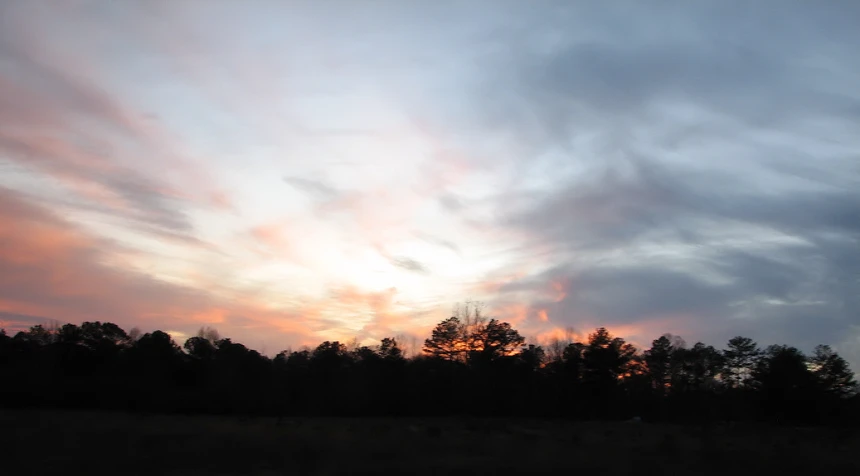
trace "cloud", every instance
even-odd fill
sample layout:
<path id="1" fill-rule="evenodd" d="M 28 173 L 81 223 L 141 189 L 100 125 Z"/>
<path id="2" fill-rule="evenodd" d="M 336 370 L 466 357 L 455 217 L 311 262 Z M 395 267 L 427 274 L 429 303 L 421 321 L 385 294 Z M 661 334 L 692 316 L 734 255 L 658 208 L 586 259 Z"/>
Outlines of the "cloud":
<path id="1" fill-rule="evenodd" d="M 452 212 L 457 212 L 463 209 L 464 205 L 460 199 L 456 196 L 452 194 L 448 193 L 449 194 L 444 194 L 439 197 L 439 201 L 443 207 Z"/>
<path id="2" fill-rule="evenodd" d="M 642 161 L 634 173 L 622 179 L 611 169 L 598 178 L 588 177 L 553 192 L 532 208 L 504 219 L 504 223 L 528 231 L 533 241 L 554 248 L 557 264 L 545 272 L 504 284 L 495 291 L 500 295 L 530 296 L 532 309 L 549 309 L 549 314 L 572 324 L 582 320 L 609 325 L 629 325 L 660 317 L 683 316 L 674 329 L 654 330 L 655 334 L 684 327 L 697 335 L 722 340 L 744 331 L 762 340 L 781 339 L 811 348 L 815 343 L 839 341 L 841 333 L 856 323 L 859 260 L 854 252 L 860 245 L 857 215 L 860 193 L 836 187 L 813 190 L 758 191 L 739 180 L 717 179 L 711 174 L 685 173 L 684 167 L 665 168 L 655 161 Z M 561 277 L 569 281 L 562 300 L 558 304 L 541 297 L 541 292 Z"/>
<path id="3" fill-rule="evenodd" d="M 790 342 L 808 349 L 821 342 L 839 343 L 858 322 L 860 221 L 860 174 L 855 150 L 860 143 L 851 132 L 860 120 L 860 96 L 850 85 L 860 68 L 847 46 L 860 43 L 860 35 L 845 20 L 857 14 L 857 5 L 842 1 L 827 8 L 759 1 L 738 17 L 736 2 L 702 2 L 669 11 L 632 1 L 625 6 L 572 5 L 547 18 L 544 28 L 501 39 L 511 43 L 510 54 L 487 54 L 474 58 L 483 73 L 468 84 L 476 85 L 455 99 L 469 103 L 450 114 L 447 105 L 424 105 L 437 123 L 466 128 L 492 144 L 499 163 L 510 163 L 514 179 L 495 199 L 492 219 L 483 226 L 505 237 L 520 237 L 497 274 L 515 276 L 491 286 L 489 274 L 483 288 L 487 299 L 530 331 L 549 332 L 551 326 L 607 325 L 642 333 L 684 332 L 719 345 L 734 334 L 748 334 L 764 343 Z M 551 282 L 565 281 L 563 299 L 552 300 Z"/>
<path id="4" fill-rule="evenodd" d="M 4 271 L 0 311 L 9 315 L 81 318 L 122 314 L 184 332 L 210 321 L 257 339 L 286 334 L 294 341 L 425 331 L 446 304 L 470 296 L 487 301 L 492 312 L 539 339 L 571 326 L 584 335 L 599 325 L 644 344 L 666 331 L 717 345 L 736 334 L 809 348 L 820 341 L 855 350 L 860 290 L 860 168 L 857 158 L 860 111 L 857 2 L 812 3 L 705 1 L 670 7 L 630 0 L 622 3 L 544 2 L 537 8 L 516 2 L 439 3 L 420 12 L 396 1 L 372 15 L 332 15 L 313 6 L 235 5 L 226 2 L 210 9 L 166 2 L 96 11 L 28 2 L 3 6 L 8 28 L 0 29 L 0 186 L 5 187 L 3 209 L 17 230 L 0 233 L 11 245 L 0 250 Z"/>
<path id="5" fill-rule="evenodd" d="M 253 302 L 225 299 L 202 290 L 163 281 L 123 264 L 127 251 L 120 244 L 88 235 L 70 223 L 12 191 L 0 188 L 0 222 L 16 224 L 0 230 L 0 316 L 11 331 L 48 321 L 77 322 L 97 320 L 114 322 L 126 328 L 139 326 L 148 330 L 168 328 L 191 334 L 201 325 L 216 324 L 224 335 L 259 341 L 263 334 L 270 345 L 308 340 L 308 336 L 319 328 L 312 315 L 304 316 L 301 309 L 285 310 L 271 310 Z"/>
<path id="6" fill-rule="evenodd" d="M 470 95 L 474 107 L 466 120 L 478 122 L 496 136 L 501 129 L 540 151 L 569 146 L 574 137 L 590 131 L 611 132 L 613 138 L 623 142 L 629 129 L 650 120 L 661 126 L 661 115 L 672 105 L 703 109 L 753 127 L 768 126 L 795 127 L 809 118 L 856 116 L 858 98 L 847 79 L 857 72 L 857 63 L 849 60 L 850 46 L 858 41 L 858 34 L 850 28 L 847 19 L 858 15 L 857 6 L 845 1 L 824 9 L 812 4 L 787 7 L 777 2 L 757 2 L 755 6 L 743 5 L 744 14 L 739 16 L 737 2 L 705 2 L 671 9 L 629 1 L 623 6 L 569 5 L 553 17 L 547 16 L 542 29 L 510 38 L 509 53 L 480 57 L 480 63 L 487 76 Z M 695 124 L 687 124 L 688 130 L 695 130 Z"/>
<path id="7" fill-rule="evenodd" d="M 316 344 L 325 339 L 375 339 L 424 328 L 425 322 L 416 324 L 415 319 L 427 313 L 425 307 L 398 301 L 396 288 L 379 291 L 363 291 L 354 287 L 332 286 L 331 292 L 319 297 L 301 296 L 296 289 L 285 304 L 273 306 L 268 300 L 269 292 L 259 295 L 251 290 L 236 288 L 222 290 L 198 281 L 189 286 L 164 281 L 130 265 L 134 252 L 115 242 L 93 236 L 12 190 L 0 189 L 0 221 L 17 224 L 0 230 L 0 319 L 10 333 L 52 321 L 77 323 L 95 320 L 115 322 L 126 329 L 137 326 L 145 330 L 166 329 L 185 335 L 193 335 L 200 326 L 214 326 L 225 336 L 258 348 L 264 348 L 276 352 L 284 348 Z"/>
<path id="8" fill-rule="evenodd" d="M 16 223 L 15 227 L 4 228 L 2 235 L 4 245 L 0 263 L 3 271 L 0 286 L 0 298 L 5 303 L 16 303 L 27 309 L 34 308 L 42 311 L 21 311 L 22 314 L 35 314 L 66 319 L 118 319 L 138 305 L 149 307 L 145 303 L 156 302 L 169 296 L 171 300 L 204 306 L 207 299 L 194 292 L 171 286 L 132 271 L 121 272 L 99 264 L 107 260 L 114 259 L 124 251 L 120 246 L 107 240 L 92 238 L 46 210 L 23 200 L 7 189 L 1 189 L 0 194 L 3 198 L 0 215 L 5 223 Z"/>
<path id="9" fill-rule="evenodd" d="M 425 233 L 417 232 L 413 234 L 418 238 L 428 243 L 442 247 L 447 249 L 451 251 L 460 256 L 462 256 L 462 252 L 458 245 L 452 241 L 448 240 L 435 236 Z"/>
<path id="10" fill-rule="evenodd" d="M 428 274 L 429 272 L 426 266 L 416 260 L 406 257 L 391 257 L 390 260 L 391 264 L 397 267 L 413 272 L 421 274 Z"/>
<path id="11" fill-rule="evenodd" d="M 4 329 L 8 332 L 14 328 L 21 330 L 37 325 L 47 326 L 52 320 L 52 319 L 45 316 L 35 316 L 31 315 L 0 311 L 0 329 Z"/>
<path id="12" fill-rule="evenodd" d="M 340 194 L 336 189 L 320 181 L 297 177 L 284 177 L 283 180 L 288 184 L 318 199 L 329 200 L 337 198 Z"/>
<path id="13" fill-rule="evenodd" d="M 23 27 L 24 22 L 10 20 L 0 38 L 0 58 L 7 65 L 0 80 L 0 154 L 0 161 L 14 166 L 21 181 L 52 179 L 52 190 L 38 190 L 42 197 L 68 209 L 100 214 L 113 221 L 156 235 L 193 237 L 195 231 L 188 211 L 199 208 L 227 208 L 228 194 L 215 185 L 207 171 L 184 155 L 174 135 L 120 94 L 115 86 L 105 82 L 96 50 L 87 55 L 80 53 L 90 49 L 82 44 L 92 39 L 92 31 L 74 38 L 80 48 L 75 49 L 66 42 L 49 40 L 59 32 L 44 26 L 59 14 L 68 14 L 70 19 L 79 17 L 80 11 L 57 12 L 42 6 L 20 5 L 10 9 L 9 18 L 28 17 L 32 28 Z M 33 36 L 36 29 L 49 32 L 42 42 Z M 7 177 L 2 185 L 20 188 Z"/>
<path id="14" fill-rule="evenodd" d="M 340 334 L 343 339 L 355 338 L 361 341 L 374 340 L 401 335 L 415 336 L 424 334 L 436 322 L 431 323 L 423 319 L 428 313 L 432 313 L 434 309 L 403 300 L 398 289 L 394 287 L 377 291 L 363 291 L 353 286 L 332 287 L 329 296 L 332 301 L 330 305 L 340 309 L 340 312 L 352 322 L 352 330 L 345 330 Z"/>

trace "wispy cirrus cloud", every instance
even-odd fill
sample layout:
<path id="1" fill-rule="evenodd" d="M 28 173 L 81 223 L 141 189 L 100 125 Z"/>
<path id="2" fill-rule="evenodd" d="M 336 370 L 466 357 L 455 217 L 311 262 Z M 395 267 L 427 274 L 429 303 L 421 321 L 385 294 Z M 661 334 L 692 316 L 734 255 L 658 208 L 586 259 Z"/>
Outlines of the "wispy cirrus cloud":
<path id="1" fill-rule="evenodd" d="M 68 322 L 98 320 L 115 322 L 126 328 L 138 326 L 146 330 L 175 328 L 191 336 L 198 326 L 216 325 L 224 335 L 242 337 L 252 342 L 264 342 L 271 348 L 300 341 L 307 343 L 314 342 L 314 332 L 327 327 L 325 322 L 316 320 L 317 315 L 299 307 L 275 309 L 251 296 L 224 296 L 214 292 L 169 282 L 156 278 L 137 266 L 140 253 L 110 240 L 95 237 L 46 209 L 7 189 L 0 189 L 0 218 L 5 223 L 15 223 L 15 227 L 3 227 L 0 238 L 3 245 L 0 254 L 0 310 L 6 327 L 12 331 L 53 320 Z"/>
<path id="2" fill-rule="evenodd" d="M 4 159 L 15 166 L 18 173 L 13 186 L 22 186 L 35 177 L 46 176 L 58 182 L 65 194 L 53 197 L 61 206 L 99 213 L 144 231 L 191 236 L 193 226 L 185 209 L 200 206 L 229 207 L 227 193 L 195 180 L 193 187 L 176 180 L 164 180 L 164 164 L 169 164 L 172 178 L 206 175 L 170 146 L 170 136 L 139 111 L 132 109 L 116 96 L 117 92 L 102 88 L 96 76 L 101 72 L 78 55 L 63 53 L 58 45 L 37 41 L 32 32 L 12 22 L 0 40 L 0 51 L 7 64 L 0 79 L 0 100 L 4 105 L 0 114 L 0 151 L 4 152 Z"/>

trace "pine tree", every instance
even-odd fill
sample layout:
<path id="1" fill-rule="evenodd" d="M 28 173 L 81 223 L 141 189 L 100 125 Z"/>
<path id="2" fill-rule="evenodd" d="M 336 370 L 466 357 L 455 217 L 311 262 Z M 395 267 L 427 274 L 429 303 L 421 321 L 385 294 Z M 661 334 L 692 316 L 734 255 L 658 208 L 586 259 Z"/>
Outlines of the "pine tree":
<path id="1" fill-rule="evenodd" d="M 433 330 L 430 338 L 426 339 L 424 343 L 423 351 L 431 356 L 451 361 L 460 360 L 464 358 L 467 349 L 464 340 L 462 325 L 461 321 L 456 317 L 451 317 L 438 324 Z"/>
<path id="2" fill-rule="evenodd" d="M 814 350 L 813 356 L 809 360 L 815 377 L 817 382 L 824 391 L 842 397 L 854 395 L 858 389 L 858 385 L 853 373 L 845 359 L 840 356 L 827 345 L 818 345 Z"/>

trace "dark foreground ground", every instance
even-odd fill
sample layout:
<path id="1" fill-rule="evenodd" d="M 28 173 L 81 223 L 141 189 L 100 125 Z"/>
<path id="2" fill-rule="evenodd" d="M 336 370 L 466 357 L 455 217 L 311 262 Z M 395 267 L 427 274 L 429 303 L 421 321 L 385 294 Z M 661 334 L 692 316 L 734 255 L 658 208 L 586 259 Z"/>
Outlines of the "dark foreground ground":
<path id="1" fill-rule="evenodd" d="M 0 410 L 0 474 L 162 475 L 399 474 L 705 474 L 855 474 L 860 467 L 860 432 L 849 430 L 829 430 L 743 425 L 682 426 L 642 423 L 591 423 L 506 419 L 368 419 L 320 418 L 284 419 L 279 426 L 275 419 L 201 416 L 152 416 L 88 412 L 17 410 Z"/>

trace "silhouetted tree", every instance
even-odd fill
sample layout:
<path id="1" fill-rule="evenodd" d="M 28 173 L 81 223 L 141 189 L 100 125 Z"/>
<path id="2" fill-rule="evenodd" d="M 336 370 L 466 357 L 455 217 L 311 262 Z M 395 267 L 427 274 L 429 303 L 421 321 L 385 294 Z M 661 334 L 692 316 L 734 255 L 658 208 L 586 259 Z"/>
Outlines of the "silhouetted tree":
<path id="1" fill-rule="evenodd" d="M 54 340 L 55 334 L 41 325 L 35 325 L 30 328 L 29 331 L 19 333 L 16 337 L 21 337 L 19 339 L 39 345 L 46 345 L 51 344 Z"/>
<path id="2" fill-rule="evenodd" d="M 810 418 L 810 414 L 813 410 L 810 404 L 814 401 L 815 393 L 815 377 L 808 367 L 806 356 L 796 348 L 782 345 L 770 345 L 757 361 L 750 380 L 761 393 L 763 405 L 762 411 L 780 420 L 804 420 Z"/>
<path id="3" fill-rule="evenodd" d="M 315 348 L 311 356 L 312 365 L 317 365 L 330 368 L 338 366 L 345 362 L 349 356 L 349 352 L 346 346 L 337 341 L 325 341 Z"/>
<path id="4" fill-rule="evenodd" d="M 748 380 L 759 356 L 761 352 L 756 342 L 746 337 L 738 336 L 729 340 L 727 348 L 723 352 L 723 357 L 724 365 L 722 373 L 724 378 L 732 387 L 737 388 L 743 386 Z"/>
<path id="5" fill-rule="evenodd" d="M 840 397 L 850 397 L 857 393 L 857 382 L 847 362 L 827 345 L 817 345 L 810 360 L 813 373 L 819 386 L 827 393 Z"/>
<path id="6" fill-rule="evenodd" d="M 183 347 L 188 353 L 192 357 L 203 360 L 210 360 L 214 358 L 217 349 L 214 343 L 204 338 L 198 337 L 191 337 L 184 343 Z"/>
<path id="7" fill-rule="evenodd" d="M 647 365 L 647 369 L 652 381 L 652 386 L 659 396 L 664 396 L 671 382 L 674 348 L 668 337 L 664 335 L 652 342 L 652 347 L 644 352 L 644 359 Z"/>
<path id="8" fill-rule="evenodd" d="M 707 346 L 703 343 L 697 342 L 692 348 L 675 350 L 682 363 L 682 369 L 683 373 L 681 381 L 685 388 L 699 391 L 709 387 L 713 388 L 716 384 L 716 379 L 724 365 L 722 354 L 712 346 Z"/>
<path id="9" fill-rule="evenodd" d="M 495 319 L 491 319 L 486 325 L 482 325 L 475 328 L 472 334 L 467 336 L 467 341 L 471 344 L 469 349 L 471 358 L 478 358 L 484 362 L 492 361 L 505 356 L 510 356 L 524 344 L 525 340 L 516 330 L 511 327 L 509 323 L 499 321 Z"/>
<path id="10" fill-rule="evenodd" d="M 57 336 L 57 341 L 66 344 L 77 344 L 83 342 L 83 334 L 80 328 L 73 324 L 64 324 L 60 329 Z"/>
<path id="11" fill-rule="evenodd" d="M 312 350 L 283 351 L 271 359 L 206 327 L 180 349 L 166 332 L 156 331 L 136 337 L 108 321 L 34 327 L 10 337 L 0 330 L 0 405 L 52 406 L 167 411 L 287 415 L 291 414 L 567 416 L 577 418 L 628 418 L 633 415 L 676 421 L 699 421 L 716 417 L 850 425 L 860 422 L 860 397 L 854 396 L 857 384 L 848 363 L 827 346 L 818 346 L 809 358 L 791 346 L 769 346 L 763 354 L 749 338 L 734 338 L 723 353 L 700 342 L 687 349 L 682 339 L 667 333 L 653 342 L 651 348 L 641 354 L 631 345 L 600 327 L 583 342 L 575 342 L 573 333 L 553 344 L 549 353 L 537 345 L 523 346 L 522 336 L 507 323 L 485 318 L 473 306 L 456 312 L 469 319 L 466 325 L 457 315 L 441 323 L 425 344 L 426 354 L 406 359 L 397 339 L 385 338 L 377 345 L 349 345 L 326 341 Z"/>
<path id="12" fill-rule="evenodd" d="M 404 360 L 403 352 L 395 338 L 383 338 L 380 344 L 378 352 L 382 358 L 388 361 L 400 361 Z"/>
<path id="13" fill-rule="evenodd" d="M 310 367 L 310 350 L 302 350 L 290 353 L 286 360 L 286 364 L 289 370 L 293 373 L 300 373 L 308 371 Z"/>
<path id="14" fill-rule="evenodd" d="M 84 342 L 88 345 L 94 348 L 102 345 L 121 346 L 125 345 L 129 343 L 129 337 L 123 329 L 113 323 L 96 321 L 94 322 L 84 322 L 81 327 L 81 332 Z"/>
<path id="15" fill-rule="evenodd" d="M 369 346 L 361 346 L 351 352 L 354 360 L 359 363 L 364 364 L 376 365 L 383 358 L 379 355 L 378 350 L 373 348 Z"/>
<path id="16" fill-rule="evenodd" d="M 562 366 L 565 378 L 578 383 L 583 377 L 585 361 L 584 354 L 585 356 L 586 345 L 578 342 L 574 342 L 567 345 L 562 354 Z"/>
<path id="17" fill-rule="evenodd" d="M 635 348 L 619 337 L 612 336 L 605 328 L 601 327 L 589 336 L 589 340 L 583 351 L 583 359 L 586 381 L 594 383 L 615 385 L 624 373 L 627 365 L 635 354 Z"/>
<path id="18" fill-rule="evenodd" d="M 200 327 L 196 335 L 197 338 L 203 339 L 208 341 L 213 344 L 217 342 L 221 339 L 220 333 L 214 328 L 207 326 L 205 327 Z"/>
<path id="19" fill-rule="evenodd" d="M 520 359 L 524 365 L 530 372 L 534 372 L 541 368 L 541 367 L 546 360 L 546 356 L 545 352 L 541 346 L 537 346 L 533 344 L 529 344 L 528 347 L 524 348 L 519 355 Z"/>
<path id="20" fill-rule="evenodd" d="M 455 361 L 462 360 L 467 348 L 464 338 L 461 321 L 456 317 L 451 317 L 441 322 L 433 329 L 431 337 L 425 340 L 423 351 L 431 356 L 451 361 Z"/>
<path id="21" fill-rule="evenodd" d="M 148 358 L 170 360 L 174 359 L 179 353 L 179 348 L 170 336 L 170 335 L 162 331 L 158 330 L 151 333 L 144 334 L 134 345 L 134 349 Z"/>
<path id="22" fill-rule="evenodd" d="M 628 365 L 633 359 L 636 353 L 636 349 L 621 338 L 612 336 L 605 328 L 601 327 L 591 334 L 583 352 L 583 385 L 588 395 L 588 406 L 597 416 L 604 417 L 611 413 L 612 407 L 618 404 L 621 396 L 619 390 L 621 379 L 628 370 Z"/>

